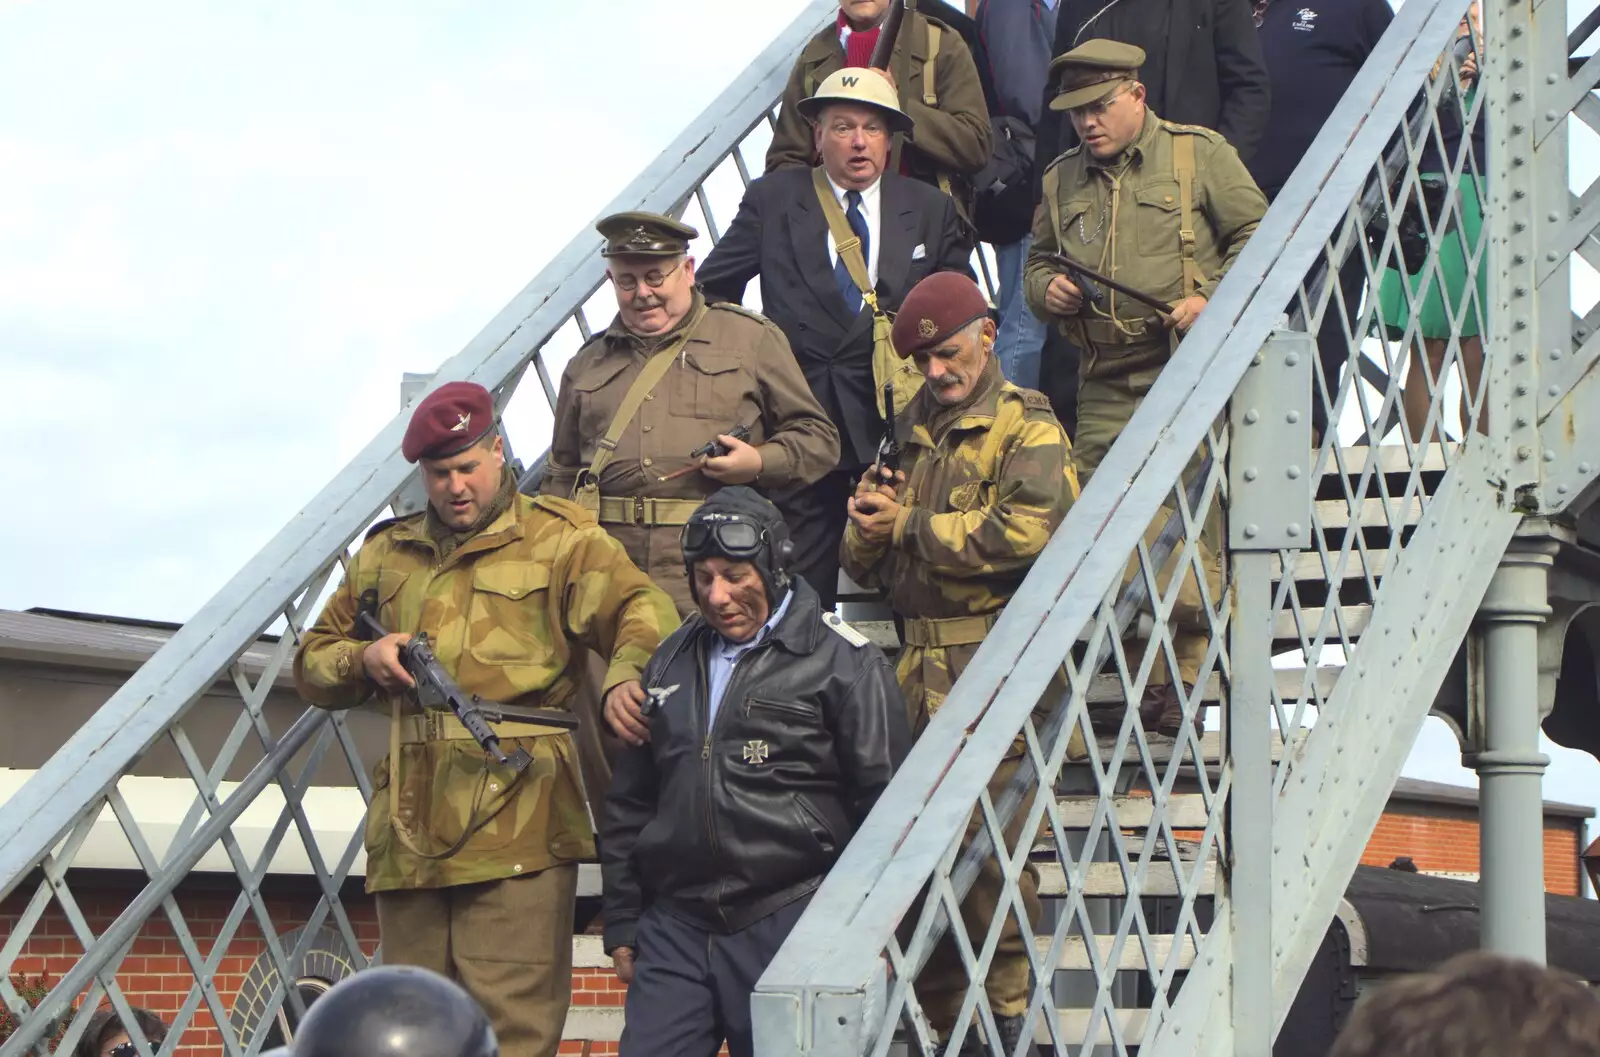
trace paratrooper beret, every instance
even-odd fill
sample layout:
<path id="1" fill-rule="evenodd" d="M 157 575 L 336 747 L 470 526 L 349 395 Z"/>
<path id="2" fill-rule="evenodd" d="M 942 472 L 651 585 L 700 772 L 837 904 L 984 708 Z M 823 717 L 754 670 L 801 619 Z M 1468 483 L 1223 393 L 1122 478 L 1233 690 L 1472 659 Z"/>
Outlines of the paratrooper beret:
<path id="1" fill-rule="evenodd" d="M 983 292 L 973 280 L 957 272 L 944 271 L 932 274 L 921 280 L 906 295 L 895 320 L 891 335 L 892 345 L 902 358 L 940 343 L 975 321 L 989 315 L 989 305 Z"/>
<path id="2" fill-rule="evenodd" d="M 401 452 L 408 462 L 415 463 L 424 458 L 439 459 L 460 453 L 479 441 L 495 426 L 493 402 L 489 391 L 475 382 L 456 381 L 447 383 L 427 395 L 414 410 L 402 442 Z"/>

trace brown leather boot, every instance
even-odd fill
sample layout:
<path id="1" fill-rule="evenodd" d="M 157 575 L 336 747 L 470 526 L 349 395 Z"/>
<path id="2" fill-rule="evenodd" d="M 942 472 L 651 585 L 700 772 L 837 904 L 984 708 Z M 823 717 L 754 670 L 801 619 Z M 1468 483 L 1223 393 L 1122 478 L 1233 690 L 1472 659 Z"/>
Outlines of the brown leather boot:
<path id="1" fill-rule="evenodd" d="M 1190 684 L 1184 683 L 1181 697 L 1175 684 L 1167 684 L 1157 687 L 1148 687 L 1141 701 L 1141 721 L 1146 732 L 1153 732 L 1174 738 L 1178 736 L 1183 724 L 1183 700 L 1189 696 L 1193 689 Z M 1204 734 L 1202 711 L 1197 709 L 1192 721 L 1196 734 Z"/>

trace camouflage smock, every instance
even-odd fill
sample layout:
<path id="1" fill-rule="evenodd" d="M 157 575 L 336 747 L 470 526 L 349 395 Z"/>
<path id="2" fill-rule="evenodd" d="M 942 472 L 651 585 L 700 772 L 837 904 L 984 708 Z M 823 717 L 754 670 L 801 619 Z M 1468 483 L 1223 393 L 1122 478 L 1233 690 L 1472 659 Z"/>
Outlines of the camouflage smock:
<path id="1" fill-rule="evenodd" d="M 1078 494 L 1068 438 L 1043 395 L 1005 382 L 992 355 L 973 394 L 961 409 L 940 409 L 925 386 L 909 404 L 904 418 L 911 424 L 900 466 L 907 476 L 891 546 L 870 546 L 851 523 L 841 545 L 841 564 L 857 583 L 885 589 L 894 612 L 907 620 L 997 615 L 1015 592 Z M 941 648 L 905 647 L 897 665 L 914 732 L 919 734 L 977 648 L 976 642 Z"/>
<path id="2" fill-rule="evenodd" d="M 493 701 L 543 708 L 564 708 L 575 689 L 583 654 L 572 647 L 577 642 L 611 659 L 603 690 L 637 677 L 657 646 L 680 623 L 669 598 L 646 577 L 586 511 L 563 499 L 517 495 L 511 508 L 441 561 L 421 513 L 375 527 L 295 656 L 294 677 L 302 697 L 321 708 L 342 709 L 373 701 L 387 708 L 394 702 L 366 677 L 360 655 L 367 643 L 351 635 L 361 593 L 375 588 L 379 595 L 378 619 L 389 632 L 426 632 L 441 664 L 465 690 Z M 560 862 L 594 857 L 593 838 L 578 780 L 576 751 L 570 735 L 561 733 L 502 742 L 527 749 L 534 761 L 521 777 L 508 783 L 509 770 L 492 766 L 481 792 L 486 754 L 471 740 L 439 740 L 401 746 L 399 803 L 402 814 L 417 812 L 410 829 L 426 851 L 443 851 L 455 843 L 469 823 L 476 796 L 480 818 L 493 816 L 454 856 L 439 861 L 416 856 L 396 837 L 390 819 L 390 761 L 387 755 L 375 768 L 365 831 L 367 891 L 445 887 L 531 874 Z M 415 713 L 415 700 L 406 694 L 401 709 Z"/>

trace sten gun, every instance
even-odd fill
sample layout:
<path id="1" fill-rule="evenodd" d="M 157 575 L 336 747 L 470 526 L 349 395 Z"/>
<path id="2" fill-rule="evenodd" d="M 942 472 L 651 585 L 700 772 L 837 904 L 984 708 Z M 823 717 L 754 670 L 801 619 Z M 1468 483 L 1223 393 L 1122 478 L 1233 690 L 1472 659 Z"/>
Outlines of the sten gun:
<path id="1" fill-rule="evenodd" d="M 1158 312 L 1164 320 L 1169 320 L 1173 307 L 1170 303 L 1099 273 L 1068 257 L 1058 254 L 1045 254 L 1045 260 L 1064 271 L 1082 293 L 1085 301 L 1099 308 L 1104 296 L 1102 287 L 1118 292 Z"/>
<path id="2" fill-rule="evenodd" d="M 897 436 L 893 385 L 887 382 L 882 389 L 883 412 L 885 423 L 885 431 L 877 452 L 877 461 L 880 479 L 892 480 L 894 473 L 898 470 L 902 448 Z"/>
<path id="3" fill-rule="evenodd" d="M 512 708 L 466 693 L 444 669 L 432 650 L 425 633 L 419 633 L 399 647 L 400 660 L 414 681 L 417 700 L 424 709 L 447 706 L 467 731 L 498 765 L 510 767 L 518 776 L 533 762 L 530 754 L 519 746 L 509 755 L 501 748 L 499 736 L 489 724 L 509 720 L 528 722 L 569 730 L 577 730 L 580 721 L 573 713 L 561 710 Z M 362 594 L 356 622 L 357 630 L 375 641 L 389 634 L 376 619 L 377 591 L 370 589 Z"/>
<path id="4" fill-rule="evenodd" d="M 703 445 L 689 453 L 689 458 L 693 460 L 722 457 L 728 454 L 731 449 L 714 437 Z M 751 427 L 741 423 L 722 434 L 747 443 L 751 435 Z M 674 480 L 701 469 L 699 462 L 675 471 L 659 478 L 663 482 Z"/>

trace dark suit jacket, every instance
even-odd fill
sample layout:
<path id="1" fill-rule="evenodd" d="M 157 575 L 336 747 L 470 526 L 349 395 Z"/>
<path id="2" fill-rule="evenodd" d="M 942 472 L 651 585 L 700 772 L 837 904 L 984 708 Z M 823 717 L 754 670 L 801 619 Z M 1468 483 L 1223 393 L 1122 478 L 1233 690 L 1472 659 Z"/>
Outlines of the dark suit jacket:
<path id="1" fill-rule="evenodd" d="M 1149 91 L 1149 106 L 1160 118 L 1183 124 L 1199 125 L 1221 133 L 1247 164 L 1264 135 L 1271 110 L 1269 80 L 1253 18 L 1251 0 L 1120 0 L 1085 29 L 1081 39 L 1106 38 L 1145 46 L 1147 54 L 1142 76 Z M 1048 85 L 1038 133 L 1036 181 L 1049 161 L 1078 142 L 1075 131 L 1063 112 L 1048 110 L 1048 101 L 1057 93 Z M 1105 0 L 1063 0 L 1057 16 L 1054 54 L 1058 56 L 1071 50 L 1081 27 L 1105 6 Z M 1155 52 L 1140 29 L 1149 25 L 1147 6 L 1153 3 L 1166 5 L 1167 28 L 1163 50 Z"/>
<path id="2" fill-rule="evenodd" d="M 707 300 L 741 302 L 748 282 L 760 275 L 763 313 L 783 331 L 815 396 L 840 430 L 842 468 L 863 467 L 874 459 L 881 432 L 881 416 L 872 372 L 873 318 L 867 307 L 850 316 L 839 292 L 827 247 L 828 225 L 813 188 L 811 169 L 793 166 L 767 175 L 751 183 L 733 222 L 696 273 Z M 935 271 L 952 270 L 972 275 L 970 256 L 952 199 L 937 189 L 915 180 L 885 173 L 880 190 L 880 247 L 877 289 L 880 306 L 892 314 L 915 283 Z"/>

